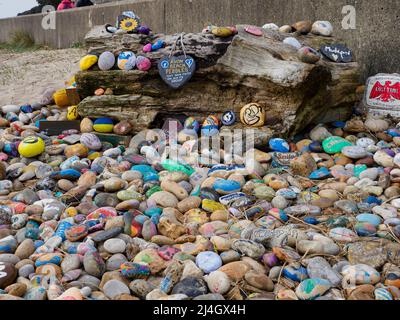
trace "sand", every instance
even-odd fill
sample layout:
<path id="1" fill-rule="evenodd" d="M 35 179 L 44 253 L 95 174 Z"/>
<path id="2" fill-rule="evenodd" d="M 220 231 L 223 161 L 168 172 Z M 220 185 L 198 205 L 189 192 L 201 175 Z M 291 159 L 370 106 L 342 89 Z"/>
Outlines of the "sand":
<path id="1" fill-rule="evenodd" d="M 85 50 L 81 49 L 65 49 L 61 50 L 41 50 L 19 53 L 12 53 L 8 51 L 0 50 L 0 106 L 10 104 L 18 104 L 16 105 L 28 104 L 40 101 L 43 91 L 50 87 L 57 89 L 64 88 L 66 83 L 79 69 L 79 60 L 85 54 Z"/>

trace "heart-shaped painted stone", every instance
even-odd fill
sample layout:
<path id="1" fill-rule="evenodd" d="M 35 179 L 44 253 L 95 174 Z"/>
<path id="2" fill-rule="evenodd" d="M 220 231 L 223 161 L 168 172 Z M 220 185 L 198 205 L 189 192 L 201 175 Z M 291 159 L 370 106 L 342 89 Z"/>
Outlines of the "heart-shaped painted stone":
<path id="1" fill-rule="evenodd" d="M 331 45 L 322 45 L 320 49 L 321 53 L 330 60 L 334 62 L 341 63 L 347 63 L 352 62 L 353 58 L 352 51 L 344 45 L 342 44 L 333 44 Z"/>
<path id="2" fill-rule="evenodd" d="M 181 87 L 191 79 L 195 71 L 196 67 L 196 62 L 191 56 L 187 55 L 181 55 L 179 56 L 168 56 L 163 58 L 159 60 L 158 67 L 159 73 L 164 82 L 174 89 Z"/>

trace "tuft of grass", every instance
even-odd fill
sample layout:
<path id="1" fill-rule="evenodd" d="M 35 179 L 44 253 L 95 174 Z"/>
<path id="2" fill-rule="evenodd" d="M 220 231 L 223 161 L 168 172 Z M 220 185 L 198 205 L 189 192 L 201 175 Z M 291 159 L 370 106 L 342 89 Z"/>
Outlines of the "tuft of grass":
<path id="1" fill-rule="evenodd" d="M 83 48 L 83 44 L 80 42 L 74 42 L 71 46 L 71 48 L 77 49 L 82 48 Z"/>
<path id="2" fill-rule="evenodd" d="M 40 46 L 35 44 L 35 42 L 31 35 L 25 31 L 19 30 L 12 34 L 10 39 L 9 42 L 5 43 L 0 43 L 0 49 L 16 52 L 32 51 L 37 50 L 41 47 Z"/>

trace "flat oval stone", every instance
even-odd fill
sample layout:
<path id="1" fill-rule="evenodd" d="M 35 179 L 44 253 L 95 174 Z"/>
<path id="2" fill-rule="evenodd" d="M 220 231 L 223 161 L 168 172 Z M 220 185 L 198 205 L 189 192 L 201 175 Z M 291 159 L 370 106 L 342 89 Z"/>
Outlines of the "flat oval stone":
<path id="1" fill-rule="evenodd" d="M 197 266 L 207 274 L 208 274 L 219 269 L 222 265 L 222 261 L 219 255 L 213 252 L 209 251 L 207 252 L 202 252 L 198 254 L 196 258 L 196 262 Z"/>
<path id="2" fill-rule="evenodd" d="M 357 146 L 351 146 L 347 147 L 344 147 L 341 152 L 347 157 L 351 159 L 361 159 L 366 157 L 367 155 L 367 153 L 365 149 L 361 147 Z"/>
<path id="3" fill-rule="evenodd" d="M 126 243 L 122 239 L 112 238 L 114 239 L 109 239 L 104 242 L 104 248 L 110 253 L 114 254 L 118 253 L 122 253 L 125 251 L 126 247 Z"/>

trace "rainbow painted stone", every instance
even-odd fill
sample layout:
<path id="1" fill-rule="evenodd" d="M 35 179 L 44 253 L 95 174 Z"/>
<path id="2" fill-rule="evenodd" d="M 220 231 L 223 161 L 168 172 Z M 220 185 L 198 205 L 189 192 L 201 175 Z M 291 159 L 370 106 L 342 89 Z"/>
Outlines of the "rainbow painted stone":
<path id="1" fill-rule="evenodd" d="M 150 275 L 151 272 L 149 266 L 145 264 L 134 262 L 128 262 L 121 264 L 120 269 L 121 274 L 126 277 L 129 278 L 145 277 Z"/>
<path id="2" fill-rule="evenodd" d="M 97 132 L 102 133 L 109 133 L 113 132 L 113 126 L 114 128 L 113 120 L 109 118 L 100 118 L 94 121 L 93 129 Z"/>

